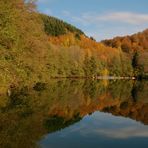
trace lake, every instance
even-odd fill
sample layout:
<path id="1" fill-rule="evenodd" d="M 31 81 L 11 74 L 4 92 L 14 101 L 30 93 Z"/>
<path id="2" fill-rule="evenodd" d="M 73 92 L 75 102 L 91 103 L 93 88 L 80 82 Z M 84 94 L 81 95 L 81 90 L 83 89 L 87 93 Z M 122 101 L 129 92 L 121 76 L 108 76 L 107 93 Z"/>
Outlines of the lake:
<path id="1" fill-rule="evenodd" d="M 56 80 L 56 79 L 51 81 L 46 85 L 45 89 L 30 89 L 25 86 L 20 86 L 20 88 L 15 88 L 10 97 L 4 96 L 0 96 L 0 147 L 3 148 L 62 148 L 114 148 L 118 147 L 125 148 L 125 147 L 130 148 L 132 147 L 137 148 L 148 148 L 148 81 L 122 80 L 75 80 L 62 79 Z"/>

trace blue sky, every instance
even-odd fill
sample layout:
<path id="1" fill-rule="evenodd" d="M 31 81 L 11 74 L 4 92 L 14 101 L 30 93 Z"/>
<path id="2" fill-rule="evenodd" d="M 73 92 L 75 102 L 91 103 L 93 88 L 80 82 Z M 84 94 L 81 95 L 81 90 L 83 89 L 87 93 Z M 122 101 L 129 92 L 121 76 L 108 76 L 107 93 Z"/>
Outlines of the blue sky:
<path id="1" fill-rule="evenodd" d="M 147 28 L 148 28 L 148 0 L 38 0 L 37 5 L 38 10 L 43 13 L 57 17 L 61 19 L 74 25 L 84 31 L 88 36 L 92 36 L 98 40 L 100 40 L 114 37 L 123 35 L 132 34 L 143 30 Z"/>

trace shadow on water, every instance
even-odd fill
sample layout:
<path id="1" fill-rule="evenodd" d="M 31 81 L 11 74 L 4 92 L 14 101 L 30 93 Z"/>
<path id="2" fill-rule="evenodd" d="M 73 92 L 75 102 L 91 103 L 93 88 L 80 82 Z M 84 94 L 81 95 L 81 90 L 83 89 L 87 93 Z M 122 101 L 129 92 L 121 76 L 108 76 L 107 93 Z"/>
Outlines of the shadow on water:
<path id="1" fill-rule="evenodd" d="M 78 122 L 83 119 L 86 115 L 90 115 L 96 111 L 110 113 L 115 116 L 121 116 L 130 118 L 134 120 L 139 121 L 143 124 L 148 125 L 148 84 L 147 80 L 142 82 L 130 80 L 109 80 L 111 81 L 103 80 L 85 80 L 51 80 L 46 86 L 41 83 L 38 87 L 37 85 L 31 90 L 26 87 L 18 88 L 13 90 L 10 97 L 1 96 L 0 103 L 0 146 L 9 148 L 19 148 L 17 147 L 26 148 L 30 148 L 37 147 L 37 143 L 42 137 L 48 133 L 52 133 L 63 129 Z"/>

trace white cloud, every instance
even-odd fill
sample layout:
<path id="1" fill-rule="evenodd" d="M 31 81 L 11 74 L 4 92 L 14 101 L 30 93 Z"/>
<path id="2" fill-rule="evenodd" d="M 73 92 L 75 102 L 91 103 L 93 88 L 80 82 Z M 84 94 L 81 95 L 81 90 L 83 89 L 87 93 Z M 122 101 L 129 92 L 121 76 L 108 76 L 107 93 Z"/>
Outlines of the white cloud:
<path id="1" fill-rule="evenodd" d="M 80 17 L 72 16 L 73 20 L 86 25 L 93 24 L 97 24 L 101 22 L 117 22 L 130 24 L 134 25 L 138 25 L 148 23 L 148 14 L 144 14 L 128 12 L 110 12 L 101 14 L 91 13 L 84 13 L 79 16 Z"/>
<path id="2" fill-rule="evenodd" d="M 104 15 L 103 16 L 98 18 L 99 20 L 106 21 L 117 21 L 125 23 L 138 25 L 141 24 L 148 23 L 148 14 L 143 14 L 128 12 L 114 12 L 112 13 L 108 13 Z"/>

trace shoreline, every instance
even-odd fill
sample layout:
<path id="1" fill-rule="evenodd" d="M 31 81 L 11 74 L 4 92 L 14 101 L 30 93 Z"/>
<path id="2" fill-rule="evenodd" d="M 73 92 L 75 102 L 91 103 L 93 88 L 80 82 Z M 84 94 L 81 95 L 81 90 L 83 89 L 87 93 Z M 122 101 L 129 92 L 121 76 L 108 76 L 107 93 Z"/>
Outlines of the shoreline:
<path id="1" fill-rule="evenodd" d="M 94 79 L 99 80 L 136 80 L 137 78 L 133 76 L 134 77 L 130 77 L 116 76 L 100 76 L 86 77 L 81 76 L 83 77 L 75 76 L 71 77 L 73 76 L 70 77 L 52 77 L 49 79 L 92 79 L 96 80 Z"/>

